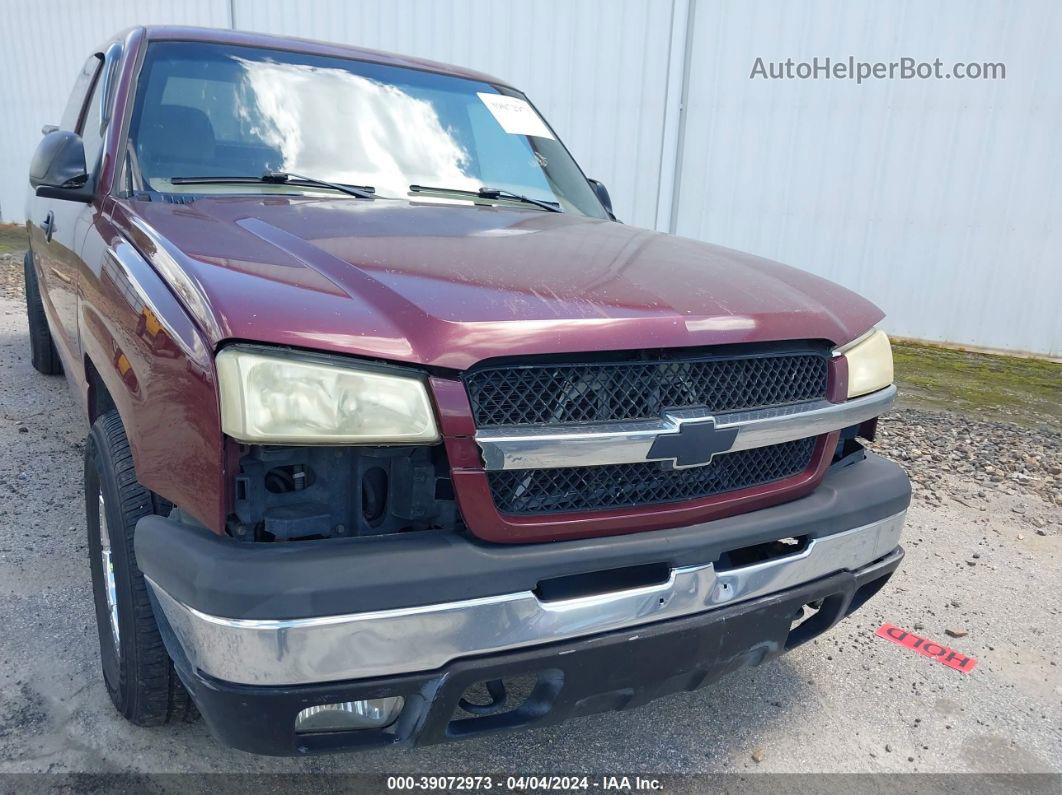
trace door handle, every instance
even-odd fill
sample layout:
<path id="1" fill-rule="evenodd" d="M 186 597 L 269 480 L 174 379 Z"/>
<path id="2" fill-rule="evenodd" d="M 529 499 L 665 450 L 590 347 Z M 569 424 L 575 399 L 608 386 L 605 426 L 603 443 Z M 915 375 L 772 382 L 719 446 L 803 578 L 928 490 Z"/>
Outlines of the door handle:
<path id="1" fill-rule="evenodd" d="M 41 227 L 45 237 L 46 242 L 50 242 L 51 240 L 54 229 L 54 212 L 49 211 Z"/>

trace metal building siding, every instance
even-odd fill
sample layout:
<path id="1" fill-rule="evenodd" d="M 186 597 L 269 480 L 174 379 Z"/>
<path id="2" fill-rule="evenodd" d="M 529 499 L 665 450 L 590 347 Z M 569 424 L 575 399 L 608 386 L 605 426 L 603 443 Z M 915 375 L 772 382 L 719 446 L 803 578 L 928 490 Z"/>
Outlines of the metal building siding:
<path id="1" fill-rule="evenodd" d="M 0 117 L 0 218 L 7 222 L 24 220 L 30 158 L 41 137 L 40 129 L 45 124 L 58 122 L 77 74 L 92 50 L 120 30 L 140 24 L 189 24 L 227 28 L 229 21 L 229 0 L 109 0 L 87 3 L 82 0 L 5 0 L 0 19 L 0 64 L 2 113 Z"/>
<path id="2" fill-rule="evenodd" d="M 690 39 L 689 91 L 674 229 L 681 234 L 760 254 L 831 278 L 871 298 L 887 312 L 887 328 L 897 335 L 1062 356 L 1062 224 L 1062 47 L 1062 6 L 1052 2 L 960 2 L 887 4 L 831 0 L 789 5 L 765 0 L 697 0 Z M 1003 61 L 1007 80 L 879 80 L 857 85 L 853 80 L 749 80 L 755 58 L 809 60 L 815 55 L 845 59 L 849 54 L 866 61 L 890 61 L 904 55 L 927 61 Z"/>
<path id="3" fill-rule="evenodd" d="M 636 225 L 653 227 L 655 220 L 671 24 L 671 0 L 536 0 L 532 2 L 498 2 L 494 0 L 405 0 L 401 2 L 347 2 L 332 0 L 294 3 L 289 0 L 235 0 L 236 28 L 344 42 L 463 65 L 504 79 L 527 93 L 589 175 L 608 184 L 620 217 Z"/>

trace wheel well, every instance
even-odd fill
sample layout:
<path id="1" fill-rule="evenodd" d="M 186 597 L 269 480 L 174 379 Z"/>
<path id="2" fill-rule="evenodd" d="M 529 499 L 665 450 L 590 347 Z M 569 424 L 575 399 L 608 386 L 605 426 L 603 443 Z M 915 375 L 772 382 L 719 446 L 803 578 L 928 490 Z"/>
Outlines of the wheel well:
<path id="1" fill-rule="evenodd" d="M 94 365 L 90 359 L 86 356 L 85 361 L 86 380 L 88 385 L 87 406 L 90 426 L 99 417 L 111 410 L 117 409 L 113 399 Z"/>

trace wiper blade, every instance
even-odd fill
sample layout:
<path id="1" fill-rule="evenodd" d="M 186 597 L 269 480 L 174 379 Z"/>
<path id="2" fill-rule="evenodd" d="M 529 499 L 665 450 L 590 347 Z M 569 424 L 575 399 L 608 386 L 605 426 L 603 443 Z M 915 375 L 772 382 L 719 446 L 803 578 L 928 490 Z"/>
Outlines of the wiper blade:
<path id="1" fill-rule="evenodd" d="M 542 200 L 536 199 L 502 189 L 485 188 L 479 188 L 478 195 L 484 198 L 502 198 L 520 201 L 538 206 L 546 210 L 559 213 L 563 212 L 560 208 L 558 202 L 549 202 Z"/>
<path id="2" fill-rule="evenodd" d="M 485 199 L 504 199 L 518 201 L 534 205 L 551 212 L 563 213 L 557 202 L 549 202 L 532 198 L 506 190 L 484 187 L 475 191 L 462 189 L 414 185 L 409 186 L 410 191 L 416 193 L 453 194 Z"/>
<path id="3" fill-rule="evenodd" d="M 289 172 L 269 172 L 263 175 L 262 180 L 266 182 L 285 184 L 308 185 L 327 187 L 361 198 L 375 198 L 375 188 L 371 186 L 354 186 L 341 184 Z"/>
<path id="4" fill-rule="evenodd" d="M 268 172 L 259 177 L 249 176 L 207 176 L 173 177 L 169 180 L 171 184 L 252 184 L 260 183 L 271 184 L 284 184 L 296 186 L 313 186 L 330 188 L 340 192 L 360 198 L 376 198 L 373 186 L 355 186 L 331 182 L 288 172 Z"/>

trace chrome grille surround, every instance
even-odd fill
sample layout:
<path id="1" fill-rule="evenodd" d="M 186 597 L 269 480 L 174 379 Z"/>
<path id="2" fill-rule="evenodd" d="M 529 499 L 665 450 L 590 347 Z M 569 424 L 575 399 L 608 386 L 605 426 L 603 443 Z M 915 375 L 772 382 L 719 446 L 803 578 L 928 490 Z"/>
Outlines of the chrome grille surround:
<path id="1" fill-rule="evenodd" d="M 841 403 L 818 400 L 789 406 L 713 415 L 703 410 L 666 412 L 664 417 L 649 421 L 590 424 L 579 426 L 551 426 L 492 428 L 478 430 L 475 438 L 481 449 L 486 470 L 530 469 L 646 462 L 653 443 L 659 435 L 677 432 L 686 423 L 713 420 L 719 430 L 733 429 L 738 431 L 728 453 L 821 435 L 869 420 L 889 410 L 895 402 L 897 388 L 890 386 L 882 390 Z"/>
<path id="2" fill-rule="evenodd" d="M 830 353 L 816 348 L 788 348 L 777 351 L 676 358 L 595 363 L 497 364 L 471 370 L 462 376 L 477 426 L 475 438 L 481 450 L 491 496 L 500 514 L 524 515 L 594 511 L 692 501 L 794 479 L 816 466 L 816 441 L 824 435 L 878 416 L 895 402 L 895 387 L 841 403 L 827 401 Z"/>

